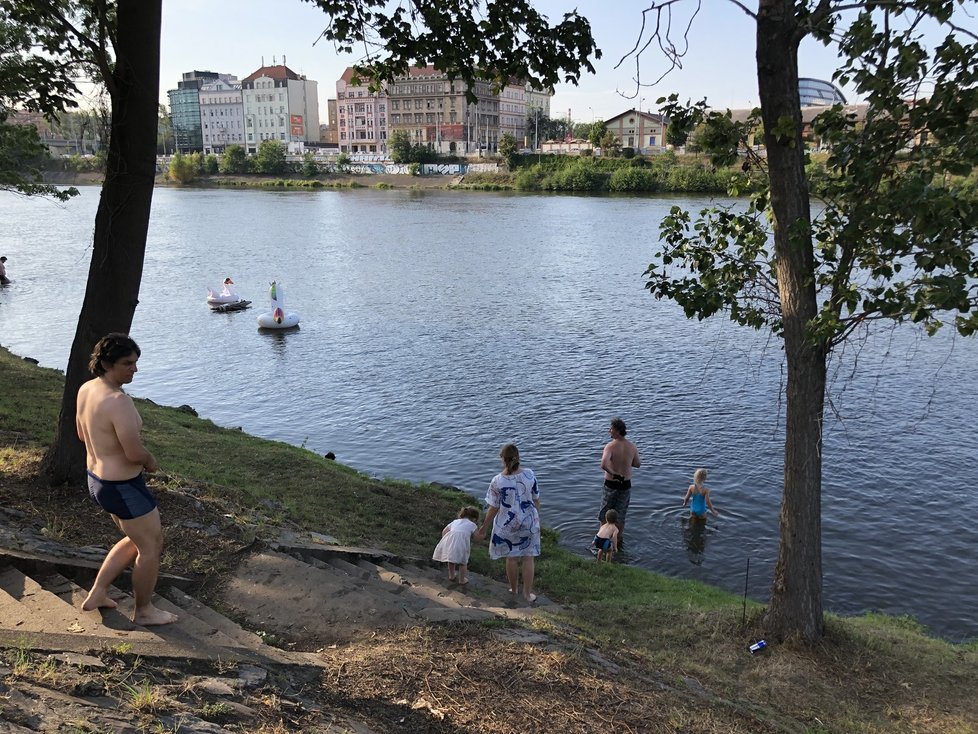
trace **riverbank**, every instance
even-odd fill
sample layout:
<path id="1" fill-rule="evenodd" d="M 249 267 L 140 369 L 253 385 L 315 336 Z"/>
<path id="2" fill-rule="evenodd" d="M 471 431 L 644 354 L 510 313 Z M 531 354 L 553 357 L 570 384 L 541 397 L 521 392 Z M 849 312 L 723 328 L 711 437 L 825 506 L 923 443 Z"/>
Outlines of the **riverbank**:
<path id="1" fill-rule="evenodd" d="M 388 630 L 339 648 L 338 658 L 358 661 L 351 684 L 363 693 L 360 701 L 375 731 L 397 730 L 396 721 L 376 724 L 381 711 L 397 711 L 408 691 L 426 692 L 431 709 L 452 714 L 426 718 L 424 732 L 487 732 L 505 725 L 486 702 L 505 702 L 510 730 L 567 732 L 599 730 L 717 732 L 969 732 L 978 716 L 978 705 L 971 694 L 978 681 L 978 644 L 954 645 L 927 637 L 913 621 L 870 615 L 857 618 L 829 617 L 825 640 L 814 649 L 772 642 L 764 654 L 753 656 L 746 649 L 762 632 L 760 607 L 725 592 L 694 582 L 677 581 L 619 564 L 598 564 L 559 547 L 555 533 L 547 532 L 538 569 L 538 589 L 562 606 L 559 612 L 540 611 L 531 624 L 559 645 L 505 643 L 488 634 L 502 622 L 470 622 L 435 628 L 414 623 L 408 632 Z M 304 449 L 259 439 L 177 410 L 139 400 L 147 444 L 164 467 L 152 480 L 157 492 L 183 487 L 192 499 L 163 505 L 166 533 L 165 570 L 198 579 L 202 593 L 217 594 L 223 577 L 244 560 L 237 543 L 213 539 L 186 524 L 225 527 L 229 521 L 258 530 L 284 525 L 333 536 L 344 544 L 381 547 L 404 556 L 429 557 L 443 525 L 455 515 L 464 498 L 444 488 L 375 480 Z M 87 502 L 82 489 L 47 488 L 39 474 L 39 460 L 53 433 L 63 376 L 0 350 L 0 504 L 43 522 L 49 533 L 76 545 L 109 545 L 117 537 L 110 523 Z M 472 570 L 499 579 L 502 570 L 479 545 L 473 552 Z M 486 661 L 459 678 L 458 663 L 474 656 Z M 398 650 L 396 671 L 389 662 L 392 650 Z M 506 662 L 506 676 L 490 660 Z M 292 639 L 298 650 L 310 640 Z"/>
<path id="2" fill-rule="evenodd" d="M 226 175 L 200 176 L 185 188 L 206 187 L 293 189 L 364 188 L 413 189 L 445 189 L 458 185 L 461 176 L 419 176 L 384 174 L 356 175 L 349 174 L 333 174 L 310 180 L 299 176 Z M 44 172 L 44 182 L 61 186 L 102 185 L 103 175 L 97 172 Z M 180 184 L 173 182 L 164 172 L 156 176 L 156 187 L 182 188 Z"/>

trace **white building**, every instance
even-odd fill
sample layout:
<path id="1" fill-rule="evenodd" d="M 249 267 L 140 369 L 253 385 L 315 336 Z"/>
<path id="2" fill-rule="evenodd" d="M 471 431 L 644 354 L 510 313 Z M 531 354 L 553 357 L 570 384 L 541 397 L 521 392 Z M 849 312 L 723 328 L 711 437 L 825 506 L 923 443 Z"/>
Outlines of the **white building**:
<path id="1" fill-rule="evenodd" d="M 258 146 L 265 140 L 276 140 L 286 145 L 304 143 L 319 143 L 318 83 L 294 72 L 284 65 L 262 66 L 242 81 L 242 97 L 246 148 L 249 153 L 257 152 Z"/>
<path id="2" fill-rule="evenodd" d="M 512 135 L 516 140 L 519 146 L 527 146 L 527 119 L 526 86 L 522 83 L 512 82 L 503 87 L 499 95 L 499 130 L 500 136 L 507 134 Z"/>
<path id="3" fill-rule="evenodd" d="M 199 99 L 202 128 L 203 150 L 205 154 L 222 154 L 229 144 L 245 145 L 244 118 L 241 84 L 235 76 L 221 74 L 219 79 L 204 84 L 199 91 Z"/>
<path id="4" fill-rule="evenodd" d="M 353 84 L 353 70 L 349 66 L 336 84 L 337 135 L 336 140 L 340 151 L 350 153 L 386 155 L 387 151 L 388 124 L 387 115 L 389 101 L 386 93 L 371 92 L 366 83 L 362 82 L 358 87 Z"/>

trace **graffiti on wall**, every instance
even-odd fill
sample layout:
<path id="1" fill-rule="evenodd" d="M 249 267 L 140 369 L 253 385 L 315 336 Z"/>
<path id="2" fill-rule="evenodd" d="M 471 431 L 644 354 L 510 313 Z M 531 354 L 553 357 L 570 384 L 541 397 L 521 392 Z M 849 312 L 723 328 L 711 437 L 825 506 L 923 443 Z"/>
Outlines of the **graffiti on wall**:
<path id="1" fill-rule="evenodd" d="M 320 168 L 327 173 L 344 173 L 356 175 L 374 175 L 378 174 L 401 175 L 411 175 L 411 164 L 405 164 L 362 162 L 354 162 L 341 166 L 335 163 L 320 164 Z M 468 164 L 464 163 L 446 163 L 444 164 L 423 164 L 420 168 L 421 175 L 445 175 L 452 176 L 478 172 L 496 172 L 499 168 L 498 164 L 492 163 Z"/>

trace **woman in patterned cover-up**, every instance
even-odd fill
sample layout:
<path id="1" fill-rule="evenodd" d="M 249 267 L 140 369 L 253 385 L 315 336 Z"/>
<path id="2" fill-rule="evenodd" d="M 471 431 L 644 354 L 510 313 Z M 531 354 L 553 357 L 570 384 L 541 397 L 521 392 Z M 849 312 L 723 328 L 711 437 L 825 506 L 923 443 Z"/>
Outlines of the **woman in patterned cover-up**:
<path id="1" fill-rule="evenodd" d="M 507 576 L 511 593 L 515 594 L 518 588 L 519 566 L 522 562 L 523 597 L 531 604 L 538 598 L 532 592 L 536 556 L 540 555 L 540 539 L 539 492 L 536 478 L 531 469 L 521 468 L 518 448 L 511 443 L 501 447 L 500 456 L 505 469 L 491 480 L 486 497 L 488 511 L 477 537 L 485 537 L 487 527 L 492 526 L 489 551 L 491 559 L 505 558 Z"/>

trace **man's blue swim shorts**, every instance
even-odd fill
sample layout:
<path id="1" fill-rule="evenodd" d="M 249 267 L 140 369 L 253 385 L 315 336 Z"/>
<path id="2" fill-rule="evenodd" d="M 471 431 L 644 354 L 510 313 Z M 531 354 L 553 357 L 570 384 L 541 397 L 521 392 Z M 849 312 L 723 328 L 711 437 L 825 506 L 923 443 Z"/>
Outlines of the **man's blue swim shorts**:
<path id="1" fill-rule="evenodd" d="M 88 476 L 88 483 L 90 495 L 97 504 L 112 515 L 124 520 L 128 520 L 140 517 L 149 513 L 157 507 L 157 502 L 147 487 L 142 473 L 131 479 L 122 481 L 116 481 L 104 480 L 89 471 Z"/>

